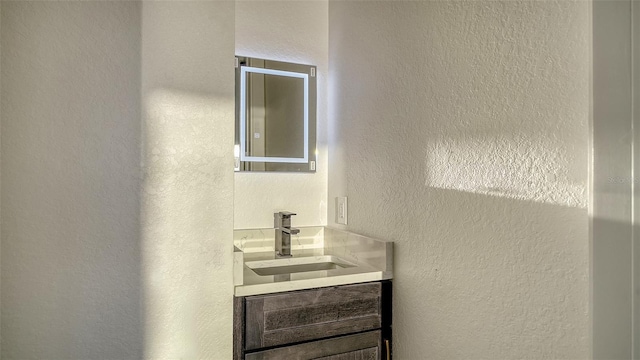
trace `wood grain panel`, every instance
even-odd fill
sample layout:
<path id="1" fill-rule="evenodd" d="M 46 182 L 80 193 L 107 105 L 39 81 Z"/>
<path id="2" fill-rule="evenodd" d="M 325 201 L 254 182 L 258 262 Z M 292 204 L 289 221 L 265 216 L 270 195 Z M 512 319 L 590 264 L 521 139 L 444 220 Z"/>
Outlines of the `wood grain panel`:
<path id="1" fill-rule="evenodd" d="M 371 331 L 369 332 L 322 340 L 289 346 L 269 350 L 246 354 L 245 360 L 305 360 L 320 359 L 343 360 L 376 360 L 380 359 L 380 341 L 381 331 Z M 376 348 L 375 353 L 375 357 L 365 357 L 370 356 L 372 348 Z"/>
<path id="2" fill-rule="evenodd" d="M 245 324 L 244 301 L 244 297 L 235 297 L 234 295 L 233 304 L 233 360 L 242 360 L 244 355 L 243 352 L 244 347 L 243 340 L 245 328 Z"/>
<path id="3" fill-rule="evenodd" d="M 307 290 L 281 294 L 246 297 L 246 349 L 250 350 L 339 335 L 381 328 L 381 284 L 377 282 L 362 284 Z"/>
<path id="4" fill-rule="evenodd" d="M 246 318 L 245 327 L 245 350 L 257 349 L 263 347 L 264 319 L 264 313 L 263 309 L 264 301 L 263 299 L 253 299 L 253 301 L 249 301 L 247 297 L 245 304 L 245 314 Z"/>
<path id="5" fill-rule="evenodd" d="M 297 327 L 271 332 L 265 332 L 263 336 L 263 346 L 273 346 L 277 345 L 323 338 L 345 334 L 380 328 L 381 321 L 379 316 L 371 316 L 361 318 L 351 319 L 344 321 L 329 322 L 315 325 L 301 327 Z"/>
<path id="6" fill-rule="evenodd" d="M 379 314 L 379 297 L 372 299 L 368 299 L 348 301 L 341 301 L 337 298 L 335 302 L 318 305 L 283 309 L 272 311 L 265 311 L 264 316 L 264 327 L 265 331 L 272 331 L 278 329 L 328 322 Z"/>
<path id="7" fill-rule="evenodd" d="M 308 290 L 304 290 L 286 293 L 267 295 L 263 295 L 247 297 L 248 300 L 255 298 L 260 298 L 264 299 L 264 311 L 270 311 L 289 308 L 314 305 L 319 305 L 325 303 L 332 303 L 339 299 L 341 301 L 360 300 L 370 298 L 376 298 L 380 297 L 381 289 L 381 282 L 368 283 L 351 285 L 346 285 L 335 287 L 330 287 Z"/>

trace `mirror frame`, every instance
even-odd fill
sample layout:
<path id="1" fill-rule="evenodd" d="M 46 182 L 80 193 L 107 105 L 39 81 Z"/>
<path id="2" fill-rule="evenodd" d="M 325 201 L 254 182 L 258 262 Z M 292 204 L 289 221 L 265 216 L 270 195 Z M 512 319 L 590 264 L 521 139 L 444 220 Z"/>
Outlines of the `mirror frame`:
<path id="1" fill-rule="evenodd" d="M 236 122 L 235 131 L 234 165 L 235 171 L 274 172 L 316 172 L 316 125 L 317 97 L 316 66 L 240 56 L 236 56 L 235 71 L 236 76 L 235 87 L 236 94 L 235 99 L 236 106 L 235 113 Z M 304 157 L 287 158 L 283 157 L 263 157 L 246 155 L 246 138 L 247 134 L 246 117 L 247 112 L 246 95 L 246 79 L 248 73 L 257 73 L 271 75 L 278 75 L 304 79 L 304 137 Z"/>

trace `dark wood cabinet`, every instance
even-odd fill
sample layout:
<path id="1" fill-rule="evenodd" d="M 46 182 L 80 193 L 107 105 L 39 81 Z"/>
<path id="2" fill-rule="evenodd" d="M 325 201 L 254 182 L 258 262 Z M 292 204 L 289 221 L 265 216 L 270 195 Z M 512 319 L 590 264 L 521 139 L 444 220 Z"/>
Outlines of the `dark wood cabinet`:
<path id="1" fill-rule="evenodd" d="M 390 360 L 391 346 L 391 281 L 377 282 L 339 286 L 280 293 L 234 298 L 234 360 L 298 359 L 303 360 L 317 359 L 346 360 Z"/>
<path id="2" fill-rule="evenodd" d="M 380 359 L 381 337 L 380 330 L 368 332 L 309 342 L 245 354 L 245 360 L 269 360 L 292 359 L 320 359 L 343 360 L 351 359 L 374 360 Z"/>

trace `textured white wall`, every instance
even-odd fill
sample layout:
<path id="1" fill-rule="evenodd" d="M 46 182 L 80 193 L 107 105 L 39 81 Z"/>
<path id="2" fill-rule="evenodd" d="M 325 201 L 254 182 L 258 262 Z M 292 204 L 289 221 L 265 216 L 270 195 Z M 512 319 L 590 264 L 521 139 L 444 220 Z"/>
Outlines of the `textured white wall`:
<path id="1" fill-rule="evenodd" d="M 233 190 L 234 2 L 2 2 L 2 90 L 2 213 L 9 215 L 2 218 L 2 358 L 78 359 L 177 358 L 231 358 L 231 255 Z"/>
<path id="2" fill-rule="evenodd" d="M 144 2 L 142 8 L 142 71 L 143 137 L 142 244 L 145 322 L 145 357 L 151 359 L 230 359 L 232 350 L 232 287 L 233 173 L 234 97 L 234 3 L 230 1 L 191 1 L 187 2 Z"/>
<path id="3" fill-rule="evenodd" d="M 589 248 L 586 202 L 589 93 L 589 6 L 588 2 L 485 1 L 477 2 L 331 2 L 329 6 L 330 52 L 329 144 L 330 152 L 329 202 L 341 194 L 349 197 L 349 230 L 396 241 L 394 265 L 394 351 L 398 359 L 486 358 L 491 359 L 538 358 L 589 358 L 588 269 Z M 329 223 L 334 219 L 330 206 Z"/>
<path id="4" fill-rule="evenodd" d="M 317 172 L 313 174 L 289 173 L 235 173 L 234 214 L 234 229 L 273 227 L 273 212 L 281 210 L 295 211 L 298 215 L 293 220 L 293 226 L 326 224 L 328 163 L 327 159 L 326 128 L 328 53 L 328 1 L 237 1 L 235 30 L 236 54 L 246 56 L 316 65 L 318 77 L 317 128 Z"/>
<path id="5" fill-rule="evenodd" d="M 2 1 L 1 58 L 2 154 L 2 269 L 2 359 L 40 359 L 141 358 L 143 334 L 140 300 L 141 291 L 139 226 L 140 98 L 140 4 L 132 2 L 8 2 Z"/>

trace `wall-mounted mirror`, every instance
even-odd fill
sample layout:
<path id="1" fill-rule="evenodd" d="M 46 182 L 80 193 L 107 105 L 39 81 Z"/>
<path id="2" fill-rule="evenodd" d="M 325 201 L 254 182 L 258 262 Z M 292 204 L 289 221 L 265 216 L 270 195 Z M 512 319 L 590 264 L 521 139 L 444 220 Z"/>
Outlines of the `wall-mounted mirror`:
<path id="1" fill-rule="evenodd" d="M 236 114 L 235 171 L 243 171 L 316 172 L 316 66 L 237 56 L 236 61 Z"/>

